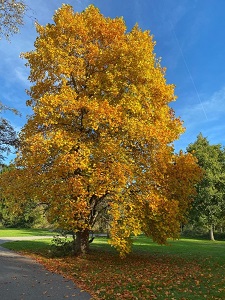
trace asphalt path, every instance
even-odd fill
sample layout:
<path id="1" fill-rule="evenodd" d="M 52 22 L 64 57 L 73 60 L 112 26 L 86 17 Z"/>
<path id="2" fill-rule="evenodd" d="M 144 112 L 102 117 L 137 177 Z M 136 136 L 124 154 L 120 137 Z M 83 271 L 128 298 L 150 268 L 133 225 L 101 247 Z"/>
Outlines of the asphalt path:
<path id="1" fill-rule="evenodd" d="M 77 287 L 73 281 L 69 280 L 58 274 L 56 274 L 46 270 L 43 266 L 32 259 L 21 255 L 0 246 L 0 300 L 43 300 L 50 299 L 59 300 L 63 299 L 86 300 L 91 300 L 91 295 Z M 0 238 L 0 244 L 10 241 L 21 240 L 28 240 L 44 238 L 47 237 L 36 237 L 12 238 L 6 237 Z"/>

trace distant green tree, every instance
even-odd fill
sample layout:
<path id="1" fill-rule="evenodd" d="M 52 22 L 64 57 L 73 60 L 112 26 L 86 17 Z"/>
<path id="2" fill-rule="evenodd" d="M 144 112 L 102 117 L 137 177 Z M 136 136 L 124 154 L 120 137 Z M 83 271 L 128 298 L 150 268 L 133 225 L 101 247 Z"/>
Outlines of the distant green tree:
<path id="1" fill-rule="evenodd" d="M 225 210 L 225 153 L 224 149 L 220 144 L 214 145 L 210 145 L 208 140 L 200 133 L 197 137 L 196 141 L 188 146 L 187 151 L 191 153 L 198 159 L 198 163 L 204 171 L 203 179 L 197 185 L 197 194 L 194 201 L 192 209 L 190 213 L 190 218 L 192 221 L 199 222 L 207 226 L 209 230 L 210 234 L 210 239 L 214 241 L 214 228 L 220 224 L 224 220 Z"/>

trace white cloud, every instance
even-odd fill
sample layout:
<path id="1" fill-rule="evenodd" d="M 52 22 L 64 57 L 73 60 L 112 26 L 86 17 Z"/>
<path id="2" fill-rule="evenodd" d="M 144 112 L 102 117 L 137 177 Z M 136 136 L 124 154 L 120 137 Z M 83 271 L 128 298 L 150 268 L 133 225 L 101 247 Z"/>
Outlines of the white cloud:
<path id="1" fill-rule="evenodd" d="M 23 85 L 28 86 L 29 83 L 28 78 L 29 74 L 29 70 L 24 66 L 25 67 L 16 67 L 15 70 L 15 74 L 17 79 L 23 83 Z"/>
<path id="2" fill-rule="evenodd" d="M 222 89 L 214 93 L 209 99 L 209 100 L 204 102 L 203 104 L 205 108 L 209 120 L 215 120 L 221 117 L 225 117 L 225 87 L 222 88 Z"/>
<path id="3" fill-rule="evenodd" d="M 184 122 L 184 124 L 186 131 L 175 144 L 176 150 L 183 149 L 184 151 L 187 145 L 195 141 L 197 136 L 200 132 L 213 144 L 221 144 L 225 145 L 225 86 L 220 89 L 220 90 L 215 92 L 211 95 L 207 96 L 202 96 L 201 98 L 189 99 L 190 103 L 193 103 L 188 106 L 184 103 L 183 107 L 179 106 L 175 111 L 177 116 L 179 115 Z M 196 99 L 198 100 L 198 103 L 196 103 Z"/>
<path id="4" fill-rule="evenodd" d="M 192 104 L 183 108 L 177 109 L 177 112 L 181 114 L 181 118 L 186 122 L 188 127 L 189 125 L 194 126 L 198 124 L 208 123 L 210 122 L 219 121 L 221 117 L 225 117 L 225 87 L 223 87 L 212 95 L 207 97 L 205 96 L 201 97 L 197 95 L 196 96 L 195 102 L 198 101 L 198 103 L 194 105 L 193 100 L 189 102 L 193 103 Z"/>

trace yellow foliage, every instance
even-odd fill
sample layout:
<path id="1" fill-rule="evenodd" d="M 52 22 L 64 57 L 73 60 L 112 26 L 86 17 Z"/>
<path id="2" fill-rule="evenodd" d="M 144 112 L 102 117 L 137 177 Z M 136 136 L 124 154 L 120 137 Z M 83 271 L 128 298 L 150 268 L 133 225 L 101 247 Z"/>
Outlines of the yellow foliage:
<path id="1" fill-rule="evenodd" d="M 37 25 L 38 37 L 35 42 L 35 50 L 22 54 L 30 68 L 30 80 L 33 84 L 29 91 L 30 99 L 27 103 L 33 110 L 33 116 L 29 118 L 20 135 L 21 145 L 15 162 L 16 168 L 9 174 L 1 176 L 1 182 L 5 196 L 24 201 L 29 198 L 46 205 L 49 220 L 68 230 L 79 231 L 92 228 L 98 217 L 103 213 L 108 215 L 112 243 L 120 252 L 122 256 L 130 251 L 130 235 L 144 232 L 160 243 L 165 243 L 168 237 L 177 237 L 180 223 L 190 203 L 194 190 L 194 185 L 199 179 L 201 173 L 191 155 L 174 155 L 172 144 L 184 130 L 182 123 L 169 106 L 170 102 L 175 100 L 174 86 L 166 83 L 165 72 L 156 58 L 154 51 L 155 42 L 150 34 L 136 26 L 128 34 L 122 18 L 110 19 L 101 15 L 98 9 L 91 5 L 82 13 L 74 13 L 71 6 L 63 5 L 54 15 L 54 23 L 43 26 Z"/>

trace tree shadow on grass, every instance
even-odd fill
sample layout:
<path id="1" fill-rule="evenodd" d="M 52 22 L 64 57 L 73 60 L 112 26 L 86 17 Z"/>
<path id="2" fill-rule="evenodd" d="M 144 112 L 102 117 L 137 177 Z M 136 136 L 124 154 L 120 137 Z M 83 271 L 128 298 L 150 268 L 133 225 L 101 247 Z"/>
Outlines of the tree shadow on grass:
<path id="1" fill-rule="evenodd" d="M 49 250 L 51 246 L 51 240 L 47 239 L 49 240 L 41 240 L 23 241 L 19 241 L 7 242 L 3 244 L 2 243 L 2 247 L 15 251 L 23 252 L 36 253 L 41 254 L 39 255 L 47 256 Z"/>

